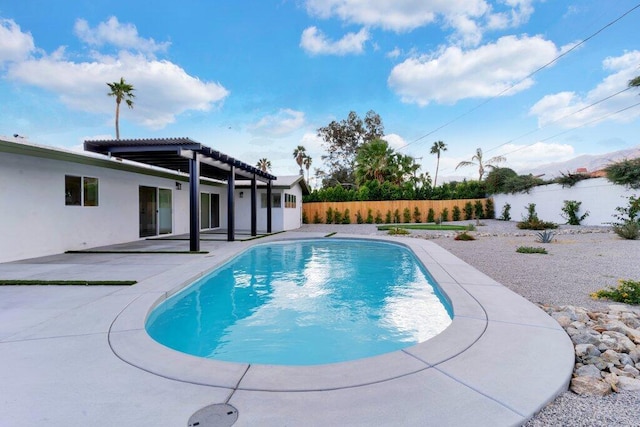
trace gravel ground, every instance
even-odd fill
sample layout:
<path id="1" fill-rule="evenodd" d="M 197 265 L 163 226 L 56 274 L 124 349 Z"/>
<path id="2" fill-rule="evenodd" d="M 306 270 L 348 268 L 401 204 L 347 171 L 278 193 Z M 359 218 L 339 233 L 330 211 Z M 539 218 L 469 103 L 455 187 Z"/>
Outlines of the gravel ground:
<path id="1" fill-rule="evenodd" d="M 606 227 L 560 226 L 553 243 L 543 244 L 536 242 L 536 232 L 517 229 L 516 223 L 493 220 L 482 220 L 483 225 L 476 228 L 474 241 L 454 241 L 454 232 L 411 231 L 411 237 L 430 239 L 476 268 L 534 303 L 581 306 L 595 311 L 606 308 L 611 302 L 591 300 L 590 293 L 608 286 L 616 286 L 618 279 L 640 280 L 640 240 L 633 241 L 621 239 Z M 524 425 L 528 427 L 553 426 L 640 426 L 640 392 L 629 392 L 615 393 L 606 397 L 583 397 L 567 391 L 544 408 Z M 374 235 L 387 233 L 377 230 L 375 225 L 314 225 L 303 225 L 300 231 L 314 231 Z M 549 255 L 533 254 L 520 254 L 515 251 L 518 246 L 541 246 L 547 249 Z M 465 225 L 476 222 L 465 221 L 457 223 Z"/>

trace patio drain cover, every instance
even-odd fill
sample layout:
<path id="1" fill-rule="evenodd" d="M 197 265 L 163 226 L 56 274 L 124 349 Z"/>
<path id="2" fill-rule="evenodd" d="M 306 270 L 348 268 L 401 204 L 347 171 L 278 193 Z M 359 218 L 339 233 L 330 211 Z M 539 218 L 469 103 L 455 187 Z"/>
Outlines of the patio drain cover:
<path id="1" fill-rule="evenodd" d="M 197 411 L 189 418 L 188 427 L 228 427 L 233 425 L 236 421 L 238 417 L 238 412 L 236 408 L 228 404 L 214 404 L 205 407 Z"/>

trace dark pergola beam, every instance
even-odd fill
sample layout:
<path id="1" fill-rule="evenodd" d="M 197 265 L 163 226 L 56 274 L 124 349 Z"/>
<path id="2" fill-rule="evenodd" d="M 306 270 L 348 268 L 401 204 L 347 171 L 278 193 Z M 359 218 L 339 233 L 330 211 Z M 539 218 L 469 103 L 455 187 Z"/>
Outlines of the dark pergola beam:
<path id="1" fill-rule="evenodd" d="M 257 180 L 254 174 L 251 181 L 251 236 L 257 236 L 257 199 L 256 201 L 257 195 Z"/>
<path id="2" fill-rule="evenodd" d="M 272 231 L 272 182 L 270 179 L 267 184 L 267 233 L 271 233 Z"/>
<path id="3" fill-rule="evenodd" d="M 190 209 L 189 215 L 190 219 L 190 251 L 195 252 L 200 251 L 200 197 L 199 192 L 200 172 L 198 155 L 195 152 L 189 162 L 189 187 Z"/>
<path id="4" fill-rule="evenodd" d="M 228 201 L 227 205 L 228 209 L 227 216 L 227 241 L 234 241 L 235 239 L 235 183 L 235 168 L 233 165 L 230 170 L 228 175 L 227 190 L 227 195 Z"/>

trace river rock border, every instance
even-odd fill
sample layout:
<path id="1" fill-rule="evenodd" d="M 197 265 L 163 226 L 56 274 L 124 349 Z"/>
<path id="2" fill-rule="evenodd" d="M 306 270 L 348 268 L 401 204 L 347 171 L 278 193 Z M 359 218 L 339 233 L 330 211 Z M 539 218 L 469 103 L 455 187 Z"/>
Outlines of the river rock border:
<path id="1" fill-rule="evenodd" d="M 602 396 L 622 390 L 640 392 L 640 309 L 622 305 L 610 305 L 606 312 L 591 311 L 581 307 L 542 305 L 538 305 L 559 323 L 566 331 L 574 344 L 576 361 L 570 389 L 577 394 Z"/>

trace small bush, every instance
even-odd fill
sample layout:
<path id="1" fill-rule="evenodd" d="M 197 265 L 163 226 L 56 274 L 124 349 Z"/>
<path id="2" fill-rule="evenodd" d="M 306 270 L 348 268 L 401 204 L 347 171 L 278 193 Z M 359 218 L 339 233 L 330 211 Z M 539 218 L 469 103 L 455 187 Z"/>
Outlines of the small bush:
<path id="1" fill-rule="evenodd" d="M 557 224 L 550 222 L 543 221 L 538 218 L 535 208 L 535 203 L 531 203 L 527 206 L 528 216 L 521 221 L 516 224 L 519 229 L 541 230 L 550 229 L 554 229 L 559 228 Z"/>
<path id="2" fill-rule="evenodd" d="M 348 209 L 346 209 L 343 215 L 342 224 L 350 224 L 351 222 L 350 210 Z"/>
<path id="3" fill-rule="evenodd" d="M 628 199 L 628 204 L 624 207 L 616 207 L 617 214 L 613 216 L 620 222 L 612 223 L 613 231 L 619 236 L 626 239 L 633 240 L 638 239 L 640 235 L 640 198 L 631 195 Z"/>
<path id="4" fill-rule="evenodd" d="M 640 188 L 640 158 L 636 158 L 630 160 L 626 159 L 610 165 L 605 168 L 606 175 L 608 180 L 616 184 L 625 186 L 636 189 Z"/>
<path id="5" fill-rule="evenodd" d="M 388 230 L 388 234 L 391 235 L 407 235 L 411 232 L 406 229 L 401 227 L 393 227 Z"/>
<path id="6" fill-rule="evenodd" d="M 521 246 L 516 249 L 517 254 L 518 253 L 533 254 L 533 253 L 542 254 L 546 254 L 548 253 L 546 249 L 541 247 L 531 247 Z"/>
<path id="7" fill-rule="evenodd" d="M 333 219 L 335 224 L 339 224 L 342 223 L 343 218 L 342 214 L 339 210 L 335 209 L 333 215 Z"/>
<path id="8" fill-rule="evenodd" d="M 403 210 L 403 222 L 406 223 L 411 223 L 411 220 L 412 218 L 410 209 L 408 207 Z"/>
<path id="9" fill-rule="evenodd" d="M 372 209 L 368 209 L 368 211 L 366 221 L 367 224 L 373 224 L 374 222 L 374 218 L 372 213 Z"/>
<path id="10" fill-rule="evenodd" d="M 376 214 L 374 221 L 376 224 L 380 224 L 383 223 L 381 211 L 377 211 Z"/>
<path id="11" fill-rule="evenodd" d="M 364 223 L 364 219 L 361 214 L 360 210 L 359 209 L 356 213 L 356 220 L 357 224 L 362 224 Z"/>
<path id="12" fill-rule="evenodd" d="M 330 207 L 329 207 L 326 212 L 325 221 L 326 224 L 331 224 L 333 223 L 334 213 L 333 209 Z"/>
<path id="13" fill-rule="evenodd" d="M 309 223 L 307 215 L 305 211 L 303 211 L 302 214 L 302 222 L 303 224 L 307 224 Z"/>
<path id="14" fill-rule="evenodd" d="M 459 207 L 460 206 L 455 205 L 452 209 L 452 220 L 455 221 L 459 221 L 461 216 L 461 211 Z"/>
<path id="15" fill-rule="evenodd" d="M 480 219 L 485 218 L 484 207 L 483 203 L 481 200 L 477 200 L 474 204 L 474 212 L 475 218 Z"/>
<path id="16" fill-rule="evenodd" d="M 465 220 L 469 220 L 473 218 L 473 204 L 470 202 L 466 202 L 463 208 L 464 214 L 464 218 Z"/>
<path id="17" fill-rule="evenodd" d="M 637 240 L 640 236 L 640 226 L 637 221 L 628 220 L 623 223 L 618 223 L 612 224 L 613 231 L 620 237 L 630 240 Z"/>
<path id="18" fill-rule="evenodd" d="M 563 213 L 560 215 L 567 220 L 567 224 L 574 225 L 578 225 L 589 215 L 589 211 L 585 212 L 582 216 L 577 216 L 580 209 L 581 202 L 573 200 L 564 200 L 564 205 L 561 209 Z"/>
<path id="19" fill-rule="evenodd" d="M 511 220 L 510 213 L 511 205 L 508 203 L 506 203 L 503 207 L 501 215 L 499 219 L 500 220 L 506 221 L 510 221 Z"/>
<path id="20" fill-rule="evenodd" d="M 609 299 L 613 301 L 629 304 L 640 304 L 640 282 L 631 280 L 621 280 L 618 281 L 618 285 L 616 288 L 610 287 L 595 292 L 591 294 L 591 297 L 595 299 Z"/>
<path id="21" fill-rule="evenodd" d="M 444 222 L 449 220 L 449 212 L 448 208 L 444 207 L 442 211 L 440 217 L 441 221 Z"/>
<path id="22" fill-rule="evenodd" d="M 459 241 L 470 241 L 475 240 L 475 237 L 474 236 L 469 234 L 465 231 L 461 233 L 457 233 L 455 237 L 454 236 L 454 240 Z"/>
<path id="23" fill-rule="evenodd" d="M 431 223 L 435 222 L 435 212 L 433 208 L 429 208 L 427 216 L 427 223 Z"/>
<path id="24" fill-rule="evenodd" d="M 485 218 L 488 219 L 494 219 L 495 217 L 495 209 L 493 199 L 490 198 L 486 200 L 485 207 Z"/>
<path id="25" fill-rule="evenodd" d="M 393 222 L 396 223 L 400 223 L 401 221 L 399 209 L 395 209 L 393 216 Z"/>
<path id="26" fill-rule="evenodd" d="M 421 213 L 418 207 L 419 206 L 415 206 L 413 213 L 413 219 L 415 223 L 421 223 Z"/>
<path id="27" fill-rule="evenodd" d="M 546 230 L 536 233 L 537 237 L 537 241 L 540 243 L 551 243 L 556 233 L 552 231 Z"/>
<path id="28" fill-rule="evenodd" d="M 313 222 L 315 224 L 320 224 L 322 223 L 322 219 L 319 214 L 317 210 L 314 215 Z"/>
<path id="29" fill-rule="evenodd" d="M 469 223 L 466 227 L 467 231 L 476 231 L 476 227 L 473 223 Z"/>
<path id="30" fill-rule="evenodd" d="M 392 223 L 392 215 L 390 210 L 388 210 L 385 217 L 385 223 L 389 224 Z"/>

